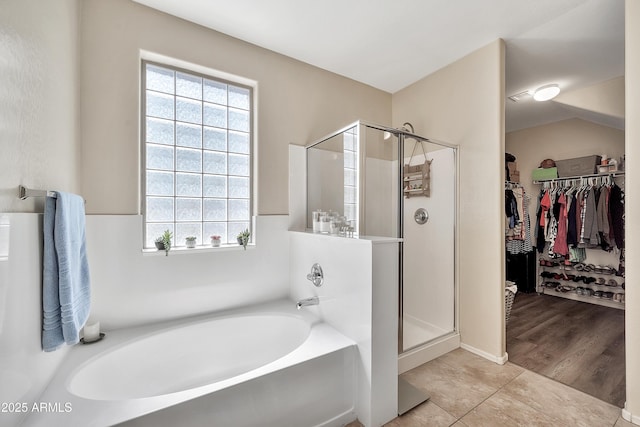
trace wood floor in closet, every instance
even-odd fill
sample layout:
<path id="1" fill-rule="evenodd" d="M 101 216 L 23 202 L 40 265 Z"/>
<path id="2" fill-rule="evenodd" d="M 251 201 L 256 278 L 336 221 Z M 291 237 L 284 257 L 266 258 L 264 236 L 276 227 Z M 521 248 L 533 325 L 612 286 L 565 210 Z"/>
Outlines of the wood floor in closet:
<path id="1" fill-rule="evenodd" d="M 517 293 L 515 298 L 507 328 L 507 349 L 509 361 L 520 366 L 570 386 L 602 400 L 622 408 L 625 401 L 624 313 L 622 310 L 545 295 Z"/>

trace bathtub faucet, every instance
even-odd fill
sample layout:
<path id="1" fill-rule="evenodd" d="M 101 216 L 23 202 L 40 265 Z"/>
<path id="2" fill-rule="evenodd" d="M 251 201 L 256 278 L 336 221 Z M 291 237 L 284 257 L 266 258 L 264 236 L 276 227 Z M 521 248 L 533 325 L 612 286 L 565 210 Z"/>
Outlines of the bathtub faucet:
<path id="1" fill-rule="evenodd" d="M 306 306 L 317 305 L 319 304 L 319 298 L 318 296 L 314 296 L 309 298 L 303 299 L 297 302 L 297 308 L 299 311 L 302 307 Z"/>

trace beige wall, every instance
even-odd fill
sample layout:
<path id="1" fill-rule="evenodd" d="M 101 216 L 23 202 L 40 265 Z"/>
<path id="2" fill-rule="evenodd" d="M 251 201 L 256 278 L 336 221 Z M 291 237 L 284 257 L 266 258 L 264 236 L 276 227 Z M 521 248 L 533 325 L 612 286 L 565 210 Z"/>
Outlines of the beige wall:
<path id="1" fill-rule="evenodd" d="M 89 213 L 133 214 L 139 211 L 139 82 L 141 49 L 258 81 L 258 214 L 286 214 L 288 210 L 288 143 L 303 145 L 359 119 L 387 123 L 391 116 L 391 95 L 367 86 L 148 8 L 128 0 L 86 0 L 83 4 L 81 36 L 81 90 L 83 162 L 83 190 Z"/>
<path id="2" fill-rule="evenodd" d="M 505 145 L 506 152 L 516 155 L 518 169 L 520 173 L 520 180 L 527 192 L 534 197 L 530 206 L 530 214 L 535 216 L 535 197 L 540 189 L 540 185 L 533 184 L 531 179 L 533 169 L 538 168 L 542 160 L 549 158 L 556 160 L 595 155 L 606 155 L 610 158 L 618 159 L 624 154 L 625 144 L 625 135 L 624 131 L 597 124 L 579 119 L 570 119 L 562 121 L 508 133 L 506 136 Z"/>
<path id="3" fill-rule="evenodd" d="M 17 198 L 17 188 L 19 184 L 38 189 L 51 189 L 73 192 L 79 191 L 78 101 L 77 37 L 78 21 L 78 0 L 41 1 L 33 0 L 3 0 L 1 4 L 0 23 L 0 212 L 18 211 L 23 212 L 42 211 L 43 200 L 30 199 L 24 202 Z"/>
<path id="4" fill-rule="evenodd" d="M 503 357 L 505 349 L 503 318 L 504 248 L 502 234 L 504 123 L 504 41 L 497 40 L 393 95 L 393 125 L 398 126 L 407 121 L 413 124 L 417 134 L 459 145 L 459 254 L 458 271 L 460 299 L 459 304 L 461 341 L 467 346 L 496 359 Z"/>
<path id="5" fill-rule="evenodd" d="M 627 169 L 625 177 L 627 189 L 637 189 L 640 184 L 640 164 L 640 2 L 636 0 L 626 0 L 625 50 L 626 102 L 625 106 L 626 116 L 626 143 L 625 147 L 627 164 Z M 626 288 L 625 338 L 626 360 L 626 384 L 627 392 L 626 408 L 633 416 L 634 423 L 640 425 L 640 289 L 636 286 L 630 286 Z M 626 254 L 626 283 L 640 284 L 640 240 L 636 237 L 640 235 L 640 198 L 637 191 L 627 191 L 625 198 L 626 220 Z"/>

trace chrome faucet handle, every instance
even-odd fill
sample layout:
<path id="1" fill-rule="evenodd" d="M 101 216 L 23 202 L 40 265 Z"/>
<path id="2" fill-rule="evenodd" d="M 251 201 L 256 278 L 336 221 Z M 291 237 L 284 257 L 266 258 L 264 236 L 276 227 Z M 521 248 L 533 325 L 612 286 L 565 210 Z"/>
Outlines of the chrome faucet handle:
<path id="1" fill-rule="evenodd" d="M 316 287 L 320 287 L 323 283 L 323 271 L 321 266 L 317 263 L 313 264 L 313 265 L 311 269 L 311 273 L 307 275 L 307 280 L 310 280 Z"/>

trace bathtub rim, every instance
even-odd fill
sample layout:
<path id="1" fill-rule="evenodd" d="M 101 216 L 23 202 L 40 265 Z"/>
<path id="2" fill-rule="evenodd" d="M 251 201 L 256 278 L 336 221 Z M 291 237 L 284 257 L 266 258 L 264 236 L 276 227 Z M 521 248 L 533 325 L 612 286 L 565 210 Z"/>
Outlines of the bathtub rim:
<path id="1" fill-rule="evenodd" d="M 308 311 L 303 310 L 297 311 L 294 302 L 288 299 L 280 299 L 275 301 L 238 308 L 217 313 L 211 313 L 177 319 L 160 323 L 106 331 L 108 339 L 90 345 L 78 345 L 73 347 L 40 397 L 39 402 L 54 402 L 71 403 L 73 410 L 68 413 L 30 413 L 23 425 L 27 427 L 47 426 L 58 417 L 70 426 L 109 426 L 119 423 L 245 382 L 330 353 L 351 347 L 356 348 L 356 343 L 343 335 Z M 310 323 L 311 330 L 307 338 L 298 348 L 278 359 L 267 364 L 242 374 L 222 381 L 164 395 L 126 400 L 95 400 L 75 395 L 67 387 L 72 375 L 82 366 L 103 355 L 106 350 L 110 352 L 140 338 L 151 336 L 166 330 L 213 318 L 239 316 L 247 313 L 288 315 L 304 319 Z"/>
<path id="2" fill-rule="evenodd" d="M 296 347 L 274 359 L 234 376 L 229 376 L 216 382 L 221 382 L 233 377 L 245 374 L 277 360 L 285 356 L 303 344 L 309 337 L 314 324 L 302 316 L 297 316 L 290 313 L 272 311 L 258 312 L 253 311 L 247 313 L 243 312 L 216 316 L 199 316 L 183 323 L 171 325 L 156 329 L 122 342 L 92 356 L 73 369 L 65 382 L 65 387 L 71 394 L 88 400 L 109 401 L 135 400 L 163 396 L 167 396 L 185 391 L 207 386 L 207 383 L 166 393 L 126 398 L 98 398 L 83 394 L 74 389 L 73 384 L 77 377 L 82 371 L 98 361 L 130 346 L 134 346 L 142 341 L 151 340 L 161 335 L 204 324 L 234 319 L 251 319 L 280 318 L 294 319 L 295 322 L 301 323 L 306 330 L 302 339 L 296 341 Z M 82 384 L 85 380 L 80 379 L 80 384 L 76 384 L 76 388 L 84 388 Z"/>

